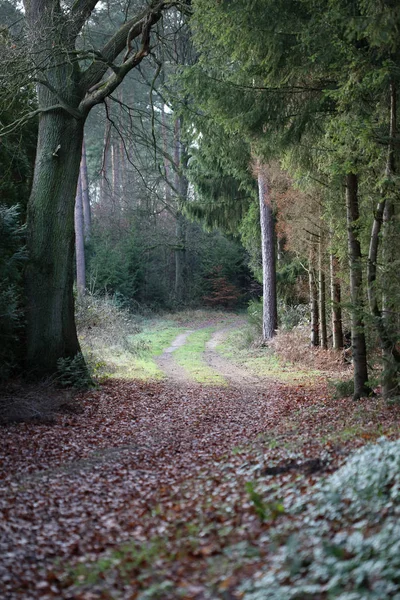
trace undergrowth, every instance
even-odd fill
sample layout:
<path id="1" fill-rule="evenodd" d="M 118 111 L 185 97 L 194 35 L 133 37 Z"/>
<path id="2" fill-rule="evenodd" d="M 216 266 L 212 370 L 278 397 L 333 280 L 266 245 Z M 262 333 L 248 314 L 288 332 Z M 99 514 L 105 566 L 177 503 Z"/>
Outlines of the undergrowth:
<path id="1" fill-rule="evenodd" d="M 335 473 L 314 487 L 310 493 L 292 506 L 290 510 L 298 522 L 297 531 L 288 536 L 277 527 L 269 532 L 269 538 L 286 540 L 277 547 L 267 572 L 243 587 L 245 600 L 282 600 L 317 599 L 363 600 L 400 599 L 400 524 L 400 442 L 382 439 L 378 444 L 372 445 L 358 451 Z"/>
<path id="2" fill-rule="evenodd" d="M 92 376 L 97 380 L 102 380 L 108 377 L 140 379 L 160 379 L 164 377 L 153 358 L 162 353 L 165 349 L 181 331 L 179 325 L 171 320 L 161 319 L 148 319 L 131 313 L 126 309 L 121 308 L 113 298 L 88 294 L 77 301 L 76 321 L 83 354 Z"/>
<path id="3" fill-rule="evenodd" d="M 250 329 L 245 326 L 244 328 L 231 332 L 217 348 L 218 352 L 227 358 L 241 365 L 257 376 L 271 378 L 277 381 L 298 383 L 299 381 L 310 382 L 316 377 L 322 374 L 318 369 L 311 369 L 304 366 L 300 363 L 296 363 L 291 361 L 275 351 L 271 345 L 266 346 L 261 344 L 261 340 L 255 340 Z"/>

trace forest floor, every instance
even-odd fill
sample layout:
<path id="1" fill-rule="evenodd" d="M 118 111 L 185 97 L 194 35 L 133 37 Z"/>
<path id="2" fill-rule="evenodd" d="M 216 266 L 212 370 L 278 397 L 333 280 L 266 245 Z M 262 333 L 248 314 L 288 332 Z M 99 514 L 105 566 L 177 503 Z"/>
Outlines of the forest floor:
<path id="1" fill-rule="evenodd" d="M 236 341 L 244 319 L 235 315 L 181 320 L 178 333 L 165 336 L 165 344 L 154 359 L 164 377 L 157 379 L 108 378 L 100 388 L 79 394 L 62 406 L 52 422 L 8 424 L 2 427 L 0 445 L 1 470 L 0 493 L 0 597 L 4 600 L 57 598 L 75 600 L 116 599 L 237 599 L 243 597 L 242 583 L 257 575 L 274 554 L 269 534 L 272 527 L 290 531 L 292 517 L 285 512 L 286 499 L 306 493 L 319 479 L 336 470 L 355 449 L 382 436 L 398 439 L 400 407 L 388 405 L 376 398 L 353 402 L 349 398 L 333 399 L 327 381 L 332 375 L 324 362 L 320 369 L 301 368 L 276 358 L 270 348 L 250 352 L 241 350 Z M 336 376 L 343 375 L 336 365 Z"/>

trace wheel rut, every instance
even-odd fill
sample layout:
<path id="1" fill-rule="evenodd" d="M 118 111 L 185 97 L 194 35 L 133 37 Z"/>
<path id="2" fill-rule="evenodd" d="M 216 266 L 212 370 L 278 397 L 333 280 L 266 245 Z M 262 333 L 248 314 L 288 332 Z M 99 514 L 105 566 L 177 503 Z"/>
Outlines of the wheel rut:
<path id="1" fill-rule="evenodd" d="M 219 354 L 216 349 L 231 331 L 238 327 L 239 322 L 219 329 L 213 333 L 211 337 L 206 344 L 205 350 L 202 357 L 205 365 L 212 369 L 217 374 L 223 378 L 230 386 L 239 387 L 256 387 L 261 388 L 265 387 L 265 380 L 251 373 L 246 369 L 237 365 Z M 167 379 L 175 383 L 181 384 L 196 383 L 190 373 L 176 362 L 174 358 L 174 352 L 186 344 L 187 339 L 190 334 L 204 327 L 194 329 L 189 329 L 177 336 L 170 346 L 156 360 L 159 367 L 165 374 Z"/>

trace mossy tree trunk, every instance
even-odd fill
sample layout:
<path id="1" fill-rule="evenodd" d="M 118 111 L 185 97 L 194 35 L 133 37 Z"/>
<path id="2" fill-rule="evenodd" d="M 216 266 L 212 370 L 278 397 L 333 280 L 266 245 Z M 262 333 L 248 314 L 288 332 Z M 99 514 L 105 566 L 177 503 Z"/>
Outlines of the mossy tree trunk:
<path id="1" fill-rule="evenodd" d="M 42 375 L 56 371 L 58 357 L 74 357 L 80 350 L 75 327 L 73 290 L 74 238 L 74 203 L 80 166 L 81 148 L 83 136 L 83 122 L 72 117 L 64 111 L 43 114 L 40 119 L 37 151 L 34 180 L 27 214 L 29 262 L 26 271 L 27 320 L 27 369 Z"/>
<path id="2" fill-rule="evenodd" d="M 363 287 L 361 246 L 358 234 L 359 218 L 358 191 L 358 179 L 357 175 L 353 173 L 349 173 L 346 177 L 346 202 L 347 230 L 350 276 L 351 316 L 351 328 L 352 354 L 354 370 L 354 399 L 358 399 L 371 393 L 371 390 L 367 384 L 368 380 L 367 355 L 365 335 L 364 318 L 364 306 Z"/>
<path id="3" fill-rule="evenodd" d="M 80 350 L 74 319 L 73 279 L 74 271 L 74 206 L 80 166 L 84 124 L 91 107 L 103 102 L 120 84 L 126 75 L 149 54 L 151 29 L 157 23 L 168 6 L 161 0 L 143 4 L 143 11 L 123 23 L 114 33 L 99 53 L 101 60 L 95 54 L 85 72 L 80 69 L 76 40 L 99 0 L 77 0 L 70 6 L 62 6 L 60 0 L 24 0 L 27 29 L 26 43 L 35 66 L 38 84 L 39 130 L 33 184 L 27 214 L 29 262 L 26 271 L 27 330 L 26 368 L 29 373 L 42 376 L 55 373 L 59 358 L 74 357 Z M 124 53 L 117 66 L 113 63 Z"/>

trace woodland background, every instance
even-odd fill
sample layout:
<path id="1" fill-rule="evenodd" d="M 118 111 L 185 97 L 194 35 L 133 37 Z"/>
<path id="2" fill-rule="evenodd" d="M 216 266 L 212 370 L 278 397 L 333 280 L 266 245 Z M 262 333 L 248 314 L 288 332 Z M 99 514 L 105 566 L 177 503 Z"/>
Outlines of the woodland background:
<path id="1" fill-rule="evenodd" d="M 76 279 L 76 296 L 92 293 L 113 297 L 116 303 L 133 311 L 174 309 L 202 305 L 241 308 L 263 295 L 263 338 L 268 341 L 277 329 L 277 304 L 281 323 L 295 325 L 311 320 L 311 345 L 340 350 L 351 338 L 355 397 L 370 393 L 378 378 L 386 396 L 397 396 L 399 357 L 397 346 L 399 329 L 397 124 L 399 7 L 386 0 L 376 3 L 339 0 L 314 6 L 312 2 L 220 2 L 197 0 L 191 3 L 151 3 L 146 6 L 112 2 L 97 7 L 86 1 L 70 8 L 79 25 L 72 50 L 54 41 L 62 31 L 56 19 L 33 40 L 34 4 L 26 4 L 26 15 L 9 1 L 1 1 L 2 102 L 1 185 L 1 371 L 3 380 L 21 366 L 30 373 L 54 373 L 57 359 L 73 359 L 79 349 L 72 309 L 72 268 Z M 75 56 L 82 78 L 101 63 L 101 47 L 106 48 L 115 31 L 124 31 L 129 11 L 144 8 L 149 20 L 131 28 L 126 42 L 127 52 L 118 68 L 105 60 L 102 79 L 79 105 L 85 108 L 85 130 L 75 203 L 76 262 L 63 258 L 63 244 L 71 245 L 72 211 L 60 219 L 60 238 L 55 240 L 57 203 L 47 203 L 52 193 L 43 181 L 31 190 L 36 148 L 36 170 L 41 171 L 44 133 L 37 147 L 37 124 L 49 133 L 63 110 L 78 122 L 77 109 L 47 106 L 39 90 L 58 98 L 66 98 L 68 77 L 57 75 L 56 57 Z M 52 150 L 54 186 L 70 190 L 62 206 L 71 205 L 77 169 L 62 161 L 62 170 L 56 174 L 61 143 Z M 64 325 L 46 325 L 59 302 L 43 289 L 55 290 L 55 281 L 46 272 L 60 273 Z M 58 340 L 51 357 L 43 358 L 45 340 Z M 61 21 L 69 11 L 50 1 L 42 6 L 58 8 Z M 22 42 L 29 39 L 32 57 Z"/>

